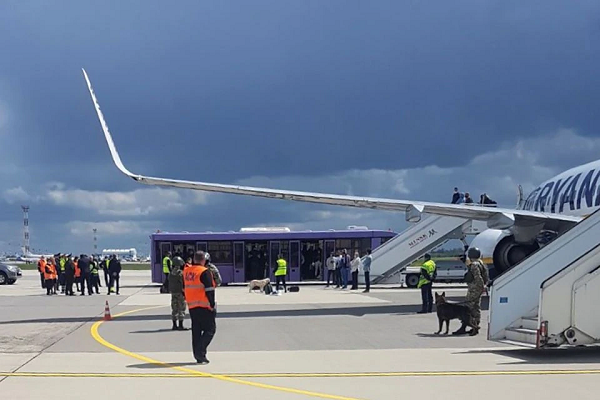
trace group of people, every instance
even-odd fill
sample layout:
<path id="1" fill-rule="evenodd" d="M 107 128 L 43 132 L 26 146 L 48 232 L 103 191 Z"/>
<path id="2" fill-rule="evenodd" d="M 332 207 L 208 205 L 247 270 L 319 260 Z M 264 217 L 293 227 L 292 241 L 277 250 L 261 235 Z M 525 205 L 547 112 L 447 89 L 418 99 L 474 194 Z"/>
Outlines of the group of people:
<path id="1" fill-rule="evenodd" d="M 91 295 L 95 293 L 99 295 L 99 289 L 102 285 L 99 271 L 102 270 L 104 274 L 104 280 L 109 294 L 114 293 L 119 294 L 119 286 L 121 267 L 120 261 L 116 255 L 102 259 L 84 254 L 73 257 L 72 254 L 62 254 L 58 253 L 52 257 L 41 257 L 37 264 L 40 275 L 41 288 L 46 289 L 46 295 L 55 295 L 59 293 L 71 296 L 75 295 L 72 285 L 76 285 L 76 290 L 82 295 L 86 294 Z"/>
<path id="2" fill-rule="evenodd" d="M 455 187 L 454 190 L 451 202 L 451 204 L 474 204 L 474 201 L 468 192 L 463 193 L 459 191 L 458 187 Z M 497 202 L 493 200 L 485 193 L 480 195 L 480 199 L 478 204 L 490 207 L 497 207 Z"/>
<path id="3" fill-rule="evenodd" d="M 349 273 L 351 273 L 351 286 L 350 290 L 358 290 L 358 275 L 360 270 L 363 270 L 365 279 L 365 288 L 364 293 L 370 292 L 370 268 L 372 259 L 371 254 L 371 249 L 367 249 L 365 257 L 361 258 L 359 251 L 355 250 L 354 257 L 351 259 L 346 249 L 344 249 L 335 253 L 331 253 L 326 261 L 327 267 L 327 283 L 326 287 L 330 287 L 332 283 L 336 288 L 347 289 L 349 281 Z"/>
<path id="4" fill-rule="evenodd" d="M 470 332 L 466 330 L 465 324 L 458 330 L 452 333 L 455 335 L 461 335 L 468 334 L 472 336 L 477 335 L 480 329 L 481 315 L 481 300 L 486 288 L 490 281 L 487 267 L 481 259 L 481 252 L 476 246 L 468 249 L 465 263 L 467 268 L 464 280 L 468 285 L 467 295 L 463 304 L 469 308 L 471 319 L 468 324 L 471 328 Z M 436 278 L 436 265 L 429 254 L 425 254 L 424 258 L 424 262 L 421 267 L 419 283 L 417 287 L 421 289 L 422 301 L 422 309 L 417 313 L 431 313 L 433 310 L 433 304 L 432 285 Z"/>

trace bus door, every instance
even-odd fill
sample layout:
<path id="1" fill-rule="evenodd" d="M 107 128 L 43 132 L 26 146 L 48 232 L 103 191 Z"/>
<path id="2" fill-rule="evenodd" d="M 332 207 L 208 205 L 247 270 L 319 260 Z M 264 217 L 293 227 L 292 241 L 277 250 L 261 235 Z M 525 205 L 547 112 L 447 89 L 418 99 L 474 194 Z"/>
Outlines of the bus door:
<path id="1" fill-rule="evenodd" d="M 300 281 L 300 241 L 290 241 L 290 251 L 289 249 L 290 256 L 288 270 L 288 274 L 289 280 L 295 282 Z"/>
<path id="2" fill-rule="evenodd" d="M 322 280 L 326 280 L 327 270 L 328 269 L 326 261 L 330 256 L 333 252 L 335 255 L 335 240 L 325 240 L 324 243 L 323 261 L 323 267 Z"/>
<path id="3" fill-rule="evenodd" d="M 172 246 L 171 242 L 160 242 L 160 248 L 159 246 L 160 254 L 160 258 L 154 262 L 155 264 L 152 269 L 152 278 L 153 282 L 163 282 L 165 278 L 164 277 L 162 262 L 163 258 L 170 252 L 172 251 Z"/>
<path id="4" fill-rule="evenodd" d="M 269 275 L 268 275 L 273 283 L 275 280 L 274 272 L 276 269 L 278 256 L 280 252 L 280 242 L 276 241 L 271 241 L 269 244 L 270 249 L 269 254 Z"/>
<path id="5" fill-rule="evenodd" d="M 233 282 L 245 282 L 245 253 L 244 255 L 245 247 L 244 242 L 233 242 L 233 261 L 234 273 Z"/>

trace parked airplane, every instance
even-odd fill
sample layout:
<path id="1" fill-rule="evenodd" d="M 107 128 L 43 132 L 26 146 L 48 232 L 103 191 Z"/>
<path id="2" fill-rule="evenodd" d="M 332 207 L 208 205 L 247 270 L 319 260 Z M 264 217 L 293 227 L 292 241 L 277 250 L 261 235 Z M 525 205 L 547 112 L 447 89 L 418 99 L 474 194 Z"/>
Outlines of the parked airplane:
<path id="1" fill-rule="evenodd" d="M 83 69 L 84 76 L 110 151 L 115 164 L 121 172 L 138 182 L 143 184 L 200 190 L 315 203 L 405 212 L 407 222 L 419 222 L 423 213 L 457 217 L 486 221 L 488 229 L 481 233 L 472 241 L 471 246 L 479 247 L 488 263 L 492 263 L 498 273 L 505 271 L 539 248 L 543 242 L 540 238 L 552 239 L 574 226 L 583 218 L 600 207 L 600 186 L 598 180 L 600 173 L 600 160 L 568 170 L 543 183 L 529 195 L 521 208 L 512 209 L 401 200 L 283 190 L 150 177 L 131 173 L 122 163 L 87 74 Z"/>
<path id="2" fill-rule="evenodd" d="M 46 255 L 36 254 L 23 250 L 23 255 L 17 258 L 17 261 L 24 261 L 27 263 L 33 263 L 38 261 L 42 256 L 47 258 L 51 257 L 55 256 L 51 254 Z"/>

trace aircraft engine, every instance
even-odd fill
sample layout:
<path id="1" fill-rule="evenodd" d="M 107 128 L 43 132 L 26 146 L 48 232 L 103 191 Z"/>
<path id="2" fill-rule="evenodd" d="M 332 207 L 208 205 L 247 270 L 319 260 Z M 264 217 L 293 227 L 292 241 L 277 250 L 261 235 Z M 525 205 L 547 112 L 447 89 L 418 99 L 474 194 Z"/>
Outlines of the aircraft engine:
<path id="1" fill-rule="evenodd" d="M 478 247 L 481 251 L 483 260 L 491 269 L 492 265 L 496 276 L 505 272 L 534 252 L 540 247 L 537 241 L 530 243 L 517 243 L 510 231 L 488 229 L 476 236 L 471 243 L 469 247 Z"/>

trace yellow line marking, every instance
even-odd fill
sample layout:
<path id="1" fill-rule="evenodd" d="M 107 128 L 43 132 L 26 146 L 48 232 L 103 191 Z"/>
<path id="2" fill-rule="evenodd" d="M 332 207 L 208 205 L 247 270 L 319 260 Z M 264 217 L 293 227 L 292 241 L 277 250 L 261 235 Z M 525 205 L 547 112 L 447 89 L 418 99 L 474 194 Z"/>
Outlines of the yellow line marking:
<path id="1" fill-rule="evenodd" d="M 175 370 L 200 376 L 213 378 L 219 380 L 260 388 L 320 398 L 339 400 L 359 400 L 354 398 L 296 389 L 249 381 L 235 378 L 225 375 L 209 373 L 172 365 L 123 349 L 107 341 L 98 333 L 98 328 L 105 321 L 101 320 L 94 323 L 91 328 L 91 335 L 98 343 L 119 353 L 151 364 L 167 367 Z M 151 307 L 133 310 L 121 313 L 113 316 L 115 318 L 142 311 L 159 308 L 164 306 Z"/>
<path id="2" fill-rule="evenodd" d="M 416 371 L 394 372 L 378 372 L 318 373 L 245 373 L 216 373 L 213 375 L 241 378 L 338 378 L 387 377 L 441 376 L 484 376 L 507 375 L 585 375 L 600 374 L 600 370 L 492 370 L 490 371 Z M 212 378 L 212 374 L 199 376 L 197 370 L 196 373 L 108 373 L 48 372 L 0 372 L 0 376 L 11 377 L 37 377 L 46 378 L 50 377 L 69 378 L 75 377 L 94 378 Z"/>

